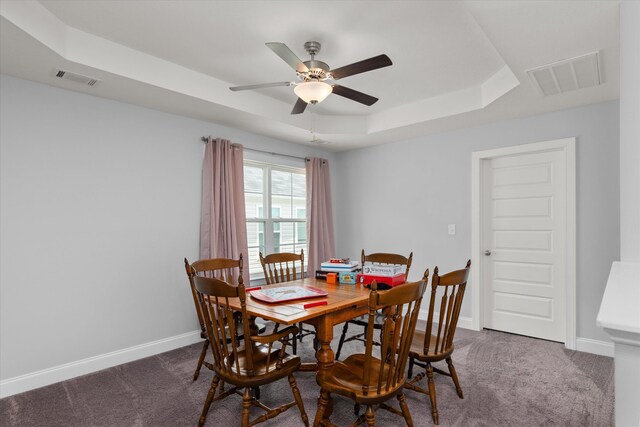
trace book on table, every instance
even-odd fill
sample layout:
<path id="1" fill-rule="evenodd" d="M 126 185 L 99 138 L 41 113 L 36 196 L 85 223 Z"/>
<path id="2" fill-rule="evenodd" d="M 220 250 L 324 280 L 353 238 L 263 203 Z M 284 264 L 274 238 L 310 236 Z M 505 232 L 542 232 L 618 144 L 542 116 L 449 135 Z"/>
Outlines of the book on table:
<path id="1" fill-rule="evenodd" d="M 329 258 L 331 259 L 327 262 L 334 263 L 340 263 L 347 264 L 350 262 L 350 258 Z"/>
<path id="2" fill-rule="evenodd" d="M 315 278 L 318 279 L 322 280 L 326 280 L 327 276 L 327 274 L 332 273 L 336 274 L 336 275 L 340 276 L 344 274 L 349 274 L 354 275 L 354 281 L 356 276 L 356 275 L 361 272 L 361 268 L 355 268 L 357 269 L 349 270 L 338 270 L 332 271 L 320 270 L 316 270 L 315 274 Z"/>
<path id="3" fill-rule="evenodd" d="M 321 263 L 321 271 L 334 272 L 353 271 L 359 268 L 359 262 L 355 261 L 350 261 L 352 262 L 347 263 L 325 262 Z"/>

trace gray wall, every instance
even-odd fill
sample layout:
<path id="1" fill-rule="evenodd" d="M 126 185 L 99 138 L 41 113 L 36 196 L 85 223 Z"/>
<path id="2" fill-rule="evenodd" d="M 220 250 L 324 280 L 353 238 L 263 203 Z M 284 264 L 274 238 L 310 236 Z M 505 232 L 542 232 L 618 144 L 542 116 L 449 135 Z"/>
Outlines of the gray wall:
<path id="1" fill-rule="evenodd" d="M 340 155 L 337 160 L 337 184 L 335 190 L 337 245 L 340 256 L 358 257 L 362 247 L 369 251 L 414 252 L 412 279 L 418 279 L 426 268 L 438 265 L 442 271 L 458 268 L 471 256 L 471 152 L 482 150 L 576 136 L 577 226 L 577 337 L 608 341 L 607 335 L 596 327 L 595 321 L 611 263 L 620 256 L 619 212 L 619 102 L 609 102 L 585 107 L 503 122 L 353 151 Z M 471 317 L 471 293 L 475 287 L 470 283 L 461 316 Z M 447 224 L 456 224 L 457 235 L 447 235 Z"/>
<path id="2" fill-rule="evenodd" d="M 578 337 L 607 340 L 594 323 L 611 261 L 619 259 L 618 102 L 607 103 L 337 154 L 283 142 L 200 121 L 4 76 L 0 78 L 0 331 L 0 380 L 194 331 L 197 327 L 181 258 L 197 259 L 201 185 L 202 135 L 222 136 L 251 147 L 301 156 L 316 155 L 331 160 L 338 255 L 358 258 L 360 249 L 415 252 L 413 274 L 416 278 L 425 267 L 456 268 L 470 256 L 470 153 L 474 151 L 572 136 L 577 136 Z M 281 159 L 246 152 L 248 158 L 277 161 Z M 457 224 L 457 236 L 447 236 L 448 223 Z M 469 297 L 463 315 L 470 316 Z"/>
<path id="3" fill-rule="evenodd" d="M 640 3 L 627 1 L 621 3 L 620 8 L 620 149 L 621 211 L 621 260 L 640 262 L 640 126 L 640 65 L 640 27 L 638 23 L 640 19 Z"/>
<path id="4" fill-rule="evenodd" d="M 301 156 L 313 154 L 334 160 L 333 154 L 191 119 L 55 88 L 6 76 L 0 76 L 0 156 L 1 160 L 0 241 L 0 380 L 194 331 L 199 330 L 183 266 L 183 258 L 197 259 L 198 253 L 203 135 L 221 136 L 250 147 Z M 267 160 L 277 162 L 282 158 L 267 156 Z M 247 152 L 246 157 L 257 159 L 261 157 Z"/>

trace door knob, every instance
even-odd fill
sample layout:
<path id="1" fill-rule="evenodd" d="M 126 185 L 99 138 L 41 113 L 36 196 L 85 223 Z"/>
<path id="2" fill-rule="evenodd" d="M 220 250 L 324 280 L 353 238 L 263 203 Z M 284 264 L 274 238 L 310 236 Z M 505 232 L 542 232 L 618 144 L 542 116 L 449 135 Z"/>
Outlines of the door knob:
<path id="1" fill-rule="evenodd" d="M 484 253 L 485 256 L 489 256 L 491 255 L 491 251 L 487 250 L 485 250 Z"/>

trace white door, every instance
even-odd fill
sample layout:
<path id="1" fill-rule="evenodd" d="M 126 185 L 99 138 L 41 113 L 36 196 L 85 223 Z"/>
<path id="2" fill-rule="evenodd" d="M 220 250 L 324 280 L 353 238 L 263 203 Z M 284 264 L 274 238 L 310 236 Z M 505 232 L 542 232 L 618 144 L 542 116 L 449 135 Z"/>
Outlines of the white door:
<path id="1" fill-rule="evenodd" d="M 485 252 L 482 258 L 484 310 L 484 327 L 561 342 L 566 341 L 566 326 L 565 293 L 567 273 L 567 196 L 566 153 L 563 149 L 550 151 L 515 154 L 484 160 L 482 164 L 482 244 Z"/>

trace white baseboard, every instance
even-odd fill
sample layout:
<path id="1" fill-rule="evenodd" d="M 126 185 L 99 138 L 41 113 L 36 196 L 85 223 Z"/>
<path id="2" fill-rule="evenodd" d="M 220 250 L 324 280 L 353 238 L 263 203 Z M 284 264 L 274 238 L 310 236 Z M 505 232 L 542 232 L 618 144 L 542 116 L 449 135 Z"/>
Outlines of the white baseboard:
<path id="1" fill-rule="evenodd" d="M 473 326 L 473 320 L 471 317 L 467 317 L 459 316 L 457 326 L 464 329 L 477 330 Z M 419 312 L 418 319 L 421 320 L 426 321 L 428 314 L 428 309 L 421 309 Z M 438 319 L 440 314 L 436 312 L 434 315 L 434 319 Z"/>
<path id="2" fill-rule="evenodd" d="M 613 342 L 609 342 L 596 340 L 585 338 L 578 337 L 576 340 L 576 350 L 609 357 L 614 357 L 614 346 Z"/>
<path id="3" fill-rule="evenodd" d="M 473 325 L 473 319 L 470 317 L 459 317 L 457 327 L 470 330 L 476 330 Z"/>
<path id="4" fill-rule="evenodd" d="M 73 378 L 125 363 L 140 359 L 188 345 L 201 341 L 199 330 L 119 350 L 69 363 L 26 374 L 0 381 L 0 398 L 2 398 Z"/>
<path id="5" fill-rule="evenodd" d="M 201 341 L 199 330 L 104 354 L 15 377 L 0 381 L 0 398 L 6 397 L 83 375 L 171 350 Z M 610 342 L 578 337 L 576 341 L 577 350 L 594 354 L 610 357 L 614 357 L 614 345 Z M 460 317 L 458 323 L 458 327 L 474 330 L 472 318 L 466 317 Z M 426 320 L 426 312 L 419 315 L 422 320 Z"/>
<path id="6" fill-rule="evenodd" d="M 603 356 L 614 357 L 614 344 L 610 342 L 578 337 L 576 340 L 576 350 Z M 477 331 L 473 324 L 473 318 L 469 317 L 463 317 L 459 317 L 457 326 L 464 329 L 475 330 Z M 429 312 L 425 309 L 421 309 L 419 313 L 419 319 L 425 321 Z M 434 313 L 435 320 L 439 317 L 438 313 Z"/>

